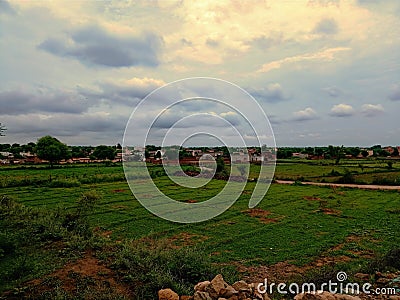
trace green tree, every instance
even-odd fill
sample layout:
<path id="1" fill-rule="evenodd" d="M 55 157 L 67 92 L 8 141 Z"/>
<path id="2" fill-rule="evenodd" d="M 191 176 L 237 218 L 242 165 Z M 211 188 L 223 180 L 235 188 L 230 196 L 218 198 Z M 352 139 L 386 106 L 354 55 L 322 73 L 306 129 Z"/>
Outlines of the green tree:
<path id="1" fill-rule="evenodd" d="M 367 150 L 362 150 L 361 153 L 364 158 L 366 158 L 368 155 L 369 154 Z"/>
<path id="2" fill-rule="evenodd" d="M 116 152 L 114 147 L 112 147 L 104 145 L 101 145 L 96 147 L 92 155 L 98 159 L 103 159 L 101 160 L 107 159 L 113 160 L 115 157 Z"/>
<path id="3" fill-rule="evenodd" d="M 324 149 L 320 147 L 316 147 L 314 153 L 315 151 L 315 155 L 320 156 L 322 156 L 324 152 Z"/>
<path id="4" fill-rule="evenodd" d="M 346 153 L 352 155 L 353 157 L 357 157 L 360 154 L 361 150 L 359 148 L 355 147 L 350 147 L 352 148 L 347 148 L 346 151 Z"/>
<path id="5" fill-rule="evenodd" d="M 73 146 L 71 149 L 71 155 L 73 158 L 86 157 L 86 155 L 82 148 L 83 147 L 77 146 Z"/>
<path id="6" fill-rule="evenodd" d="M 343 144 L 341 147 L 335 147 L 336 152 L 336 156 L 335 165 L 339 165 L 340 160 L 345 156 L 344 148 Z"/>
<path id="7" fill-rule="evenodd" d="M 217 173 L 225 171 L 225 164 L 224 159 L 220 156 L 218 156 L 216 160 L 217 168 L 216 166 L 216 171 Z"/>
<path id="8" fill-rule="evenodd" d="M 46 136 L 39 139 L 36 146 L 36 152 L 39 158 L 49 161 L 51 168 L 56 163 L 68 156 L 68 149 L 67 145 L 61 142 L 56 138 L 50 136 Z"/>

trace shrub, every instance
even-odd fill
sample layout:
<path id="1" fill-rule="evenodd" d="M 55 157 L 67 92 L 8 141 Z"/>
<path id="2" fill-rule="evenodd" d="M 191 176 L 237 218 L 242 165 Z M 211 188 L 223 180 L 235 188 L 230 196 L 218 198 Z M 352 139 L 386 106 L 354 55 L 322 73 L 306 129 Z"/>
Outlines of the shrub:
<path id="1" fill-rule="evenodd" d="M 337 180 L 337 183 L 351 184 L 355 183 L 355 178 L 353 174 L 348 170 L 345 170 L 345 171 L 344 175 Z"/>
<path id="2" fill-rule="evenodd" d="M 391 178 L 379 177 L 375 177 L 372 182 L 372 184 L 381 185 L 395 185 L 399 184 L 400 180 L 396 178 Z"/>
<path id="3" fill-rule="evenodd" d="M 384 272 L 387 271 L 400 270 L 400 248 L 394 248 L 390 250 L 384 255 L 379 257 L 378 257 L 373 260 L 366 266 L 365 271 L 366 272 L 370 274 L 372 274 L 378 271 Z"/>
<path id="4" fill-rule="evenodd" d="M 186 247 L 178 249 L 172 247 L 165 241 L 158 241 L 150 239 L 144 240 L 142 240 L 126 243 L 122 245 L 115 255 L 115 259 L 112 266 L 116 271 L 120 275 L 133 286 L 136 299 L 154 299 L 159 289 L 166 288 L 170 288 L 174 290 L 179 294 L 189 294 L 193 292 L 193 286 L 200 281 L 208 280 L 218 273 L 217 269 L 212 266 L 210 257 L 200 248 L 192 247 L 190 248 Z"/>
<path id="5" fill-rule="evenodd" d="M 96 191 L 88 191 L 83 194 L 77 201 L 77 207 L 73 211 L 66 213 L 62 216 L 62 226 L 68 230 L 68 231 L 73 232 L 84 238 L 88 238 L 92 236 L 92 231 L 89 222 L 88 217 L 93 210 L 96 204 L 101 197 Z"/>

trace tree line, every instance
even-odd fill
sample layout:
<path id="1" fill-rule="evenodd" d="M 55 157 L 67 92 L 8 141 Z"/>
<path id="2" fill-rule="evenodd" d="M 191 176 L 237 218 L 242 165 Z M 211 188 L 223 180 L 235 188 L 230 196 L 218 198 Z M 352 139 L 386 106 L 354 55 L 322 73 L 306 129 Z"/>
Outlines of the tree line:
<path id="1" fill-rule="evenodd" d="M 326 159 L 339 159 L 343 158 L 347 155 L 351 155 L 352 157 L 356 157 L 361 154 L 364 158 L 369 156 L 368 150 L 373 150 L 373 156 L 376 157 L 399 156 L 399 152 L 397 147 L 393 147 L 393 153 L 390 153 L 384 149 L 381 145 L 375 145 L 366 149 L 358 147 L 352 147 L 336 146 L 330 145 L 326 147 L 283 147 L 279 148 L 277 154 L 277 158 L 283 159 L 292 157 L 293 153 L 299 153 L 306 154 L 310 156 L 315 156 L 322 157 Z"/>
<path id="2" fill-rule="evenodd" d="M 19 159 L 23 158 L 21 153 L 29 153 L 37 155 L 38 158 L 49 161 L 50 165 L 52 166 L 60 161 L 64 159 L 77 158 L 86 158 L 103 160 L 107 159 L 112 160 L 115 158 L 117 153 L 122 151 L 122 147 L 119 143 L 115 146 L 100 145 L 95 147 L 91 146 L 69 146 L 52 136 L 45 136 L 38 139 L 36 143 L 32 142 L 21 145 L 17 143 L 11 144 L 0 144 L 0 152 L 8 152 L 12 154 L 14 158 Z"/>

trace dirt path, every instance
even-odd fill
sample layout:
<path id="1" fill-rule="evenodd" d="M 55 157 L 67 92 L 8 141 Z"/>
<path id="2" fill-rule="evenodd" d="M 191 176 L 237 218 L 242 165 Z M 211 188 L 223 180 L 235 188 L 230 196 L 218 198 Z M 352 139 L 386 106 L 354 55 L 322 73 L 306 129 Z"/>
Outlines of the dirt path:
<path id="1" fill-rule="evenodd" d="M 348 184 L 330 183 L 310 182 L 301 182 L 302 184 L 307 185 L 326 186 L 335 187 L 356 188 L 362 189 L 381 190 L 399 190 L 400 192 L 400 186 L 395 186 L 375 185 L 370 185 L 352 184 Z M 294 181 L 278 180 L 274 181 L 279 184 L 292 184 L 296 182 Z"/>

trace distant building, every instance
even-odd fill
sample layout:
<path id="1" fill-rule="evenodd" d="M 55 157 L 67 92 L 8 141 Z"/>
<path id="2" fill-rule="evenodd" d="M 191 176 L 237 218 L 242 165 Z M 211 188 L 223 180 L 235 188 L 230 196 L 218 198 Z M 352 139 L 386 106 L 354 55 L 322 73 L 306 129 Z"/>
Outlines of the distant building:
<path id="1" fill-rule="evenodd" d="M 298 153 L 294 153 L 293 152 L 292 157 L 296 158 L 300 158 L 303 159 L 308 158 L 308 154 Z"/>
<path id="2" fill-rule="evenodd" d="M 382 149 L 384 150 L 390 154 L 393 154 L 394 152 L 394 148 L 390 146 L 386 147 Z"/>
<path id="3" fill-rule="evenodd" d="M 244 152 L 240 151 L 242 152 L 233 152 L 231 156 L 231 161 L 235 163 L 246 163 L 250 162 L 250 158 L 248 154 Z"/>

